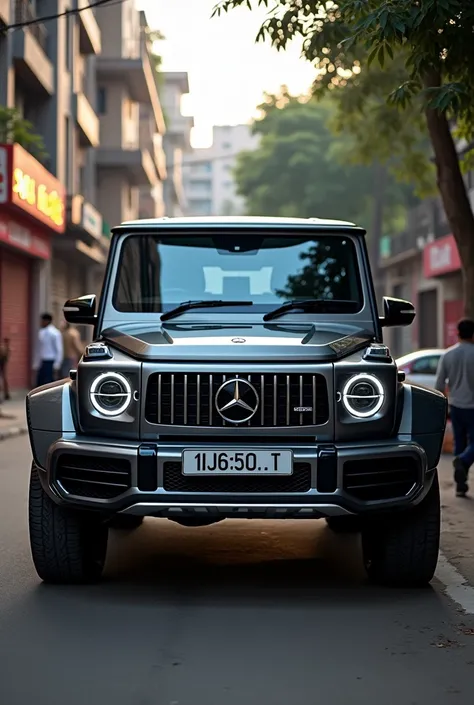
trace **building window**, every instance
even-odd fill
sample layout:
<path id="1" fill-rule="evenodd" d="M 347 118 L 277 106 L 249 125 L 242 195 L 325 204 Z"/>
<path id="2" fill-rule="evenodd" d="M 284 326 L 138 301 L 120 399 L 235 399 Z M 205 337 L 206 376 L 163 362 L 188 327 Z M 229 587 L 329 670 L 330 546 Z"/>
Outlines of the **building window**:
<path id="1" fill-rule="evenodd" d="M 107 93 L 105 87 L 99 87 L 97 94 L 97 110 L 99 115 L 105 115 L 107 112 Z"/>
<path id="2" fill-rule="evenodd" d="M 207 181 L 196 180 L 190 179 L 188 183 L 190 189 L 202 191 L 207 192 L 211 190 L 211 182 L 206 180 Z"/>

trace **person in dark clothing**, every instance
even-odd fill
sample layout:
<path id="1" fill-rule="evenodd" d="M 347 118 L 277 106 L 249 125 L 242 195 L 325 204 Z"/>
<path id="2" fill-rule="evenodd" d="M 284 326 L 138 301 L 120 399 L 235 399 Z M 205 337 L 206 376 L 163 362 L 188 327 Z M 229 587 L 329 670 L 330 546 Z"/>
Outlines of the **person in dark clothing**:
<path id="1" fill-rule="evenodd" d="M 447 350 L 440 360 L 435 387 L 439 391 L 444 392 L 447 385 L 451 420 L 453 430 L 455 453 L 453 463 L 457 497 L 464 497 L 469 489 L 467 481 L 470 467 L 474 464 L 474 320 L 464 319 L 458 323 L 458 343 Z"/>

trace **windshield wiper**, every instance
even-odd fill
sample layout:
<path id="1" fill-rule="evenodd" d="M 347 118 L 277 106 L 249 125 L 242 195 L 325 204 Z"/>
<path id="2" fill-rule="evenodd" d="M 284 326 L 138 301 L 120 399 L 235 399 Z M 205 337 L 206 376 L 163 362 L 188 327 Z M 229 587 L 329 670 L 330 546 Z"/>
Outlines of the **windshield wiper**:
<path id="1" fill-rule="evenodd" d="M 173 318 L 181 313 L 194 308 L 207 308 L 233 306 L 249 306 L 253 305 L 253 301 L 238 301 L 232 300 L 228 301 L 224 300 L 196 300 L 192 301 L 183 302 L 176 307 L 168 311 L 161 315 L 161 322 Z"/>
<path id="2" fill-rule="evenodd" d="M 296 309 L 301 309 L 303 312 L 312 311 L 319 313 L 353 313 L 358 311 L 360 307 L 360 303 L 352 300 L 334 300 L 308 299 L 310 300 L 290 301 L 267 313 L 262 317 L 265 322 L 281 316 L 290 311 Z"/>

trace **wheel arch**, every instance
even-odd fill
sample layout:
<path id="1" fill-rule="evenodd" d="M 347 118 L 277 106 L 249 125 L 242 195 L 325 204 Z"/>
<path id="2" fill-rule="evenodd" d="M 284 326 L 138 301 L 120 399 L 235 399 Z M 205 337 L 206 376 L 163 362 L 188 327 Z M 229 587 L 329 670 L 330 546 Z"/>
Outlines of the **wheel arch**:
<path id="1" fill-rule="evenodd" d="M 428 462 L 428 469 L 434 469 L 437 465 L 441 455 L 447 420 L 448 404 L 445 395 L 437 391 L 407 383 L 403 383 L 399 398 L 400 410 L 397 416 L 397 436 L 402 440 L 410 440 L 416 442 L 425 450 Z"/>
<path id="2" fill-rule="evenodd" d="M 68 379 L 52 383 L 35 389 L 29 392 L 26 398 L 27 423 L 30 443 L 34 461 L 38 468 L 46 469 L 47 457 L 50 446 L 65 434 L 76 433 L 78 429 L 77 412 L 77 405 L 75 387 L 72 381 Z"/>

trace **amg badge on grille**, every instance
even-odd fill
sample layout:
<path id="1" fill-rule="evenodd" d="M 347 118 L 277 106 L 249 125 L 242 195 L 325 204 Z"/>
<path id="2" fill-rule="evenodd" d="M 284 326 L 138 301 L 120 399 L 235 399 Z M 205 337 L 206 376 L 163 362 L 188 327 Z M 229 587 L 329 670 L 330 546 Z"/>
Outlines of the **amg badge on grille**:
<path id="1" fill-rule="evenodd" d="M 302 413 L 307 412 L 311 412 L 313 411 L 313 407 L 307 406 L 301 407 L 294 407 L 293 410 L 294 412 L 298 412 Z"/>

